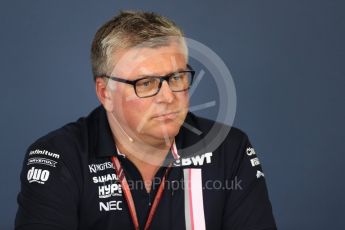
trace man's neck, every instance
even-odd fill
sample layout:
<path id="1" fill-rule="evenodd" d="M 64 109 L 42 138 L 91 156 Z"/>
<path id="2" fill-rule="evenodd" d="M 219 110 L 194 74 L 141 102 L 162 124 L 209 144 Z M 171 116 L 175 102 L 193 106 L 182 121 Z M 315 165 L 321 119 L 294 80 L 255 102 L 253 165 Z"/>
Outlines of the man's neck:
<path id="1" fill-rule="evenodd" d="M 170 148 L 159 149 L 155 148 L 144 147 L 138 148 L 137 143 L 132 143 L 128 146 L 124 147 L 120 141 L 115 138 L 116 145 L 121 154 L 124 154 L 128 160 L 130 160 L 136 167 L 140 173 L 142 177 L 146 190 L 148 193 L 151 191 L 152 183 L 157 172 L 162 165 L 168 153 Z"/>
<path id="2" fill-rule="evenodd" d="M 136 165 L 144 165 L 161 166 L 163 163 L 170 149 L 172 143 L 171 142 L 168 146 L 167 144 L 163 144 L 159 146 L 152 146 L 142 142 L 136 141 L 133 142 L 129 141 L 124 141 L 116 137 L 114 137 L 115 142 L 117 147 L 119 151 L 123 154 Z"/>
<path id="3" fill-rule="evenodd" d="M 141 174 L 145 184 L 151 184 L 152 181 L 155 175 L 158 170 L 162 165 L 168 153 L 173 142 L 174 138 L 160 139 L 155 138 L 146 136 L 137 136 L 137 138 L 132 138 L 136 135 L 127 130 L 127 132 L 122 128 L 118 122 L 111 122 L 112 120 L 108 117 L 109 124 L 113 135 L 113 138 L 119 151 L 127 157 L 137 168 Z M 147 187 L 146 188 L 148 192 L 150 190 L 151 186 Z"/>

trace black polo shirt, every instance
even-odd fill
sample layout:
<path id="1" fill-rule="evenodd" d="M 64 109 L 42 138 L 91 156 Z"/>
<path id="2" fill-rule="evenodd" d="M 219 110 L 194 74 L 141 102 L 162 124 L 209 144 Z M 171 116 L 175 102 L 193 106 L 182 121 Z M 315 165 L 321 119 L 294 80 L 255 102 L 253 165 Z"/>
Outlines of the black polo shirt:
<path id="1" fill-rule="evenodd" d="M 88 116 L 54 131 L 39 139 L 29 147 L 25 157 L 21 174 L 21 190 L 18 196 L 18 210 L 14 227 L 19 230 L 56 230 L 61 229 L 72 230 L 77 229 L 81 230 L 98 229 L 107 230 L 122 229 L 134 229 L 122 188 L 114 169 L 111 159 L 112 155 L 118 157 L 122 165 L 132 193 L 140 226 L 142 230 L 166 167 L 162 166 L 158 171 L 153 182 L 151 192 L 147 194 L 141 175 L 133 163 L 117 151 L 108 122 L 104 108 L 100 106 Z M 264 175 L 259 160 L 246 135 L 238 129 L 232 128 L 222 143 L 215 150 L 210 147 L 205 136 L 215 123 L 188 113 L 186 120 L 187 126 L 182 126 L 175 140 L 179 159 L 172 158 L 172 151 L 167 156 L 166 162 L 172 162 L 173 166 L 166 177 L 167 182 L 152 222 L 150 229 L 169 229 L 173 230 L 188 229 L 246 229 L 251 230 L 276 229 L 271 206 L 267 192 Z M 197 146 L 198 150 L 193 153 L 184 151 L 189 146 Z M 201 132 L 195 133 L 189 126 L 194 127 Z M 190 184 L 194 190 L 185 187 Z"/>

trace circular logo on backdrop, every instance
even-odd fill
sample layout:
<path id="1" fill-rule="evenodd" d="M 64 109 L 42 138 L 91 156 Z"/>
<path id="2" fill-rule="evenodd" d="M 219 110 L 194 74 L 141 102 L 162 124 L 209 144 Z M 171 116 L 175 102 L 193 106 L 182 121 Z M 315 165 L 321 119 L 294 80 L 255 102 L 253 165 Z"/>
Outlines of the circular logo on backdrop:
<path id="1" fill-rule="evenodd" d="M 127 145 L 122 148 L 131 149 L 136 143 L 154 143 L 157 138 L 163 140 L 167 146 L 173 146 L 172 135 L 177 135 L 180 128 L 186 130 L 187 135 L 194 135 L 196 141 L 187 146 L 178 146 L 178 153 L 183 153 L 182 157 L 191 157 L 213 151 L 223 142 L 229 132 L 234 120 L 236 109 L 236 92 L 233 80 L 229 70 L 220 57 L 208 47 L 197 41 L 189 38 L 173 37 L 160 37 L 115 54 L 111 60 L 114 64 L 113 69 L 109 76 L 108 86 L 113 94 L 115 106 L 111 118 L 117 128 L 117 135 L 120 135 Z M 198 114 L 208 110 L 216 111 L 212 120 L 216 121 L 206 130 L 201 130 L 194 124 L 185 119 L 187 112 Z M 186 71 L 194 71 L 194 77 L 189 89 L 180 91 L 176 82 L 181 80 L 181 76 L 173 73 Z M 199 94 L 204 96 L 195 100 L 189 100 Z M 195 67 L 187 65 L 193 62 L 197 63 Z M 156 81 L 150 80 L 156 77 Z M 145 156 L 141 159 L 145 161 Z M 169 68 L 170 72 L 166 72 Z M 137 79 L 145 79 L 140 81 Z"/>

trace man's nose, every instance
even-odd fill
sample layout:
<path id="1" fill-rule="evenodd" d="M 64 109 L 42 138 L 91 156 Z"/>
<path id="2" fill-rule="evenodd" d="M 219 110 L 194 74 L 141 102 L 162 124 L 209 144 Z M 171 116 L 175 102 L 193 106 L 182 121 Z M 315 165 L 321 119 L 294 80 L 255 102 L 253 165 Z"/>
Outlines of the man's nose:
<path id="1" fill-rule="evenodd" d="M 172 102 L 174 98 L 174 94 L 170 88 L 170 87 L 167 81 L 165 79 L 162 83 L 161 87 L 157 95 L 156 94 L 158 103 L 159 102 L 163 102 L 170 103 Z"/>

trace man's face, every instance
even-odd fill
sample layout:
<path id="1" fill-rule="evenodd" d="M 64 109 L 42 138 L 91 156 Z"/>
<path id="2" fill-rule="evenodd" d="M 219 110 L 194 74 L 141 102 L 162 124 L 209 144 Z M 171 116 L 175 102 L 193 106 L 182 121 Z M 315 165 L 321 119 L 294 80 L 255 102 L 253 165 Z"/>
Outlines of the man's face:
<path id="1" fill-rule="evenodd" d="M 124 130 L 132 137 L 154 143 L 167 142 L 167 138 L 172 138 L 176 136 L 186 116 L 189 105 L 189 96 L 188 91 L 176 92 L 172 92 L 168 85 L 168 81 L 164 81 L 160 90 L 155 96 L 144 98 L 139 98 L 135 93 L 133 86 L 128 84 L 118 82 L 110 81 L 109 84 L 114 84 L 115 89 L 111 94 L 114 107 L 113 114 Z M 135 80 L 144 76 L 163 76 L 179 70 L 186 70 L 187 60 L 182 46 L 177 43 L 169 43 L 171 45 L 154 48 L 134 48 L 121 51 L 116 53 L 113 60 L 116 60 L 116 65 L 111 75 L 128 80 Z"/>

